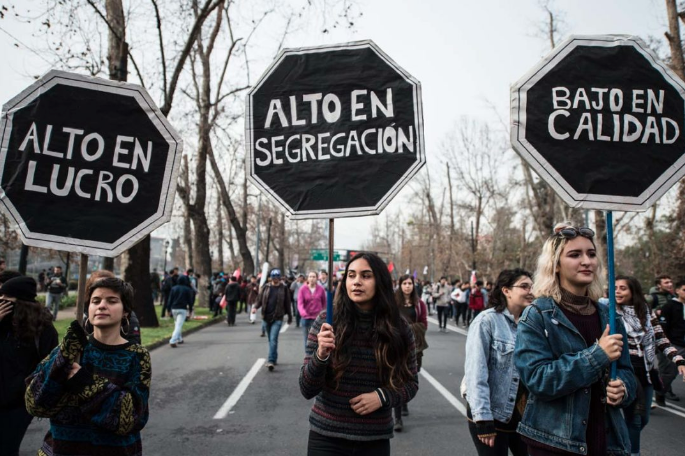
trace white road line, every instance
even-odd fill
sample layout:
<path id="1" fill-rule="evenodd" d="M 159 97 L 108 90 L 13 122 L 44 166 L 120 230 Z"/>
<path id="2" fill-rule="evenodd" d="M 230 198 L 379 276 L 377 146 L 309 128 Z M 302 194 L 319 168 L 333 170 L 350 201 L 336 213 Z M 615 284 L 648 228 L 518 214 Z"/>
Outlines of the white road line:
<path id="1" fill-rule="evenodd" d="M 450 324 L 448 324 L 446 328 L 450 330 L 466 336 L 468 333 L 466 330 L 459 328 Z M 428 321 L 436 325 L 439 325 L 439 321 L 434 318 L 431 317 L 427 317 L 427 321 Z"/>
<path id="2" fill-rule="evenodd" d="M 668 402 L 667 407 L 662 407 L 658 405 L 657 404 L 657 408 L 671 413 L 681 417 L 685 418 L 685 408 L 680 407 L 673 404 L 672 402 Z"/>
<path id="3" fill-rule="evenodd" d="M 446 398 L 448 402 L 452 404 L 465 418 L 467 414 L 465 405 L 463 404 L 439 382 L 422 367 L 420 373 L 428 382 L 432 384 L 434 388 Z"/>
<path id="4" fill-rule="evenodd" d="M 245 377 L 241 381 L 233 392 L 213 417 L 215 419 L 222 419 L 226 417 L 231 409 L 235 406 L 248 387 L 251 382 L 259 371 L 263 366 L 266 360 L 264 358 L 260 358 L 255 363 Z"/>
<path id="5" fill-rule="evenodd" d="M 279 334 L 284 334 L 282 333 L 286 332 L 290 325 L 286 322 L 284 322 L 279 332 Z"/>

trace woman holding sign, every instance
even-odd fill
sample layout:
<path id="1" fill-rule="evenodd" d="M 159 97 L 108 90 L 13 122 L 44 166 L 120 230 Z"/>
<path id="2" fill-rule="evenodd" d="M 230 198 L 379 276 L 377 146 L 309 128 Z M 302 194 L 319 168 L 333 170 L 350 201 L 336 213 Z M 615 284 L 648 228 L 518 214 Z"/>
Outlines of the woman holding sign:
<path id="1" fill-rule="evenodd" d="M 25 394 L 26 410 L 34 416 L 50 418 L 50 428 L 39 451 L 40 455 L 142 455 L 141 432 L 148 419 L 148 403 L 151 374 L 150 356 L 146 349 L 127 340 L 128 317 L 133 307 L 133 290 L 130 284 L 115 278 L 104 278 L 93 282 L 87 290 L 88 318 L 94 332 L 88 335 L 77 321 L 73 321 L 60 345 L 40 363 L 28 380 L 30 382 Z"/>
<path id="2" fill-rule="evenodd" d="M 393 294 L 392 281 L 386 265 L 376 254 L 360 252 L 349 261 L 335 297 L 333 326 L 326 323 L 326 312 L 322 312 L 313 324 L 307 344 L 305 359 L 300 374 L 300 389 L 306 399 L 317 397 L 310 415 L 308 456 L 347 455 L 366 455 L 381 456 L 390 454 L 390 439 L 393 435 L 393 422 L 392 409 L 410 401 L 418 391 L 418 384 L 414 337 L 409 325 L 401 315 Z"/>
<path id="3" fill-rule="evenodd" d="M 565 223 L 556 225 L 553 233 L 544 244 L 535 275 L 533 294 L 538 298 L 523 312 L 518 324 L 514 362 L 529 393 L 527 405 L 518 430 L 527 444 L 530 456 L 555 454 L 572 455 L 627 455 L 631 452 L 628 431 L 620 409 L 627 406 L 634 400 L 635 386 L 623 323 L 616 321 L 617 334 L 609 335 L 609 308 L 597 302 L 603 291 L 603 268 L 596 251 L 593 231 L 585 227 L 577 228 Z M 609 379 L 610 364 L 617 361 L 617 379 Z"/>

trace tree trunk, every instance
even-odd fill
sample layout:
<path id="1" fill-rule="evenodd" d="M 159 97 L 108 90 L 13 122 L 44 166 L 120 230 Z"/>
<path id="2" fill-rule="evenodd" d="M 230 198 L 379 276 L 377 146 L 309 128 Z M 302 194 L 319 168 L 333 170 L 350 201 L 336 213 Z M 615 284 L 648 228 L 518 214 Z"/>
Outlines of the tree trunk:
<path id="1" fill-rule="evenodd" d="M 23 275 L 26 275 L 29 250 L 28 246 L 22 243 L 20 254 L 19 265 L 18 272 Z"/>
<path id="2" fill-rule="evenodd" d="M 123 254 L 121 264 L 124 279 L 131 284 L 135 291 L 134 300 L 134 309 L 142 327 L 155 327 L 159 325 L 152 298 L 149 267 L 150 261 L 150 236 L 148 235 Z M 125 19 L 122 0 L 106 0 L 106 9 L 107 19 L 110 25 L 108 44 L 109 75 L 111 80 L 125 81 L 127 77 L 128 46 L 125 40 Z M 111 265 L 113 270 L 113 259 Z"/>
<path id="3" fill-rule="evenodd" d="M 595 243 L 598 248 L 598 255 L 606 260 L 607 254 L 607 228 L 605 215 L 603 211 L 599 210 L 595 210 L 595 221 L 596 233 L 595 237 L 596 241 Z"/>
<path id="4" fill-rule="evenodd" d="M 278 267 L 282 272 L 282 274 L 285 274 L 285 261 L 286 239 L 286 234 L 285 225 L 286 219 L 284 213 L 281 213 L 278 229 L 278 236 L 279 246 L 275 247 L 275 249 L 278 255 L 278 259 L 277 261 Z"/>
<path id="5" fill-rule="evenodd" d="M 181 176 L 181 180 L 183 187 L 182 197 L 181 197 L 183 204 L 183 244 L 185 255 L 185 265 L 186 269 L 190 268 L 194 268 L 194 254 L 192 238 L 191 214 L 190 205 L 190 195 L 189 168 L 187 155 L 183 155 L 183 160 Z"/>
<path id="6" fill-rule="evenodd" d="M 220 197 L 217 195 L 215 211 L 216 211 L 217 221 L 217 242 L 218 270 L 223 272 L 224 266 L 224 259 L 223 246 L 224 238 L 223 223 L 223 219 L 222 215 L 223 211 L 220 200 Z"/>

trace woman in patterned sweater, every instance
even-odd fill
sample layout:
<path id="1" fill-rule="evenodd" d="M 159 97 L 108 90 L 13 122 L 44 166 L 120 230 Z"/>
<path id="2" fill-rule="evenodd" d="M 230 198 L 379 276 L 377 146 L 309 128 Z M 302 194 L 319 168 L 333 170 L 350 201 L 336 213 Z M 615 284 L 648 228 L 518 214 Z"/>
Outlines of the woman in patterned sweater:
<path id="1" fill-rule="evenodd" d="M 659 350 L 678 366 L 678 370 L 685 380 L 685 359 L 679 355 L 666 336 L 655 315 L 650 313 L 640 283 L 636 278 L 628 276 L 617 276 L 616 281 L 616 291 L 617 313 L 622 317 L 626 330 L 631 363 L 634 370 L 637 386 L 637 397 L 634 403 L 624 410 L 624 415 L 628 430 L 631 443 L 631 454 L 640 455 L 640 432 L 648 424 L 652 399 L 655 389 L 661 387 L 661 382 L 656 365 L 656 351 Z"/>
<path id="2" fill-rule="evenodd" d="M 29 384 L 25 396 L 27 410 L 34 416 L 50 418 L 50 427 L 38 456 L 84 455 L 133 456 L 142 454 L 140 431 L 148 421 L 148 403 L 151 374 L 150 356 L 146 349 L 124 339 L 133 305 L 133 288 L 127 283 L 115 278 L 105 278 L 95 282 L 87 289 L 88 319 L 95 331 L 88 337 L 77 321 L 72 322 L 61 344 L 41 363 L 27 380 Z"/>
<path id="3" fill-rule="evenodd" d="M 390 454 L 389 438 L 393 437 L 393 424 L 392 409 L 411 400 L 418 390 L 418 381 L 414 337 L 408 324 L 401 316 L 393 295 L 392 280 L 384 262 L 376 255 L 363 252 L 354 256 L 348 263 L 336 296 L 332 326 L 326 323 L 326 311 L 318 316 L 309 333 L 305 359 L 300 374 L 300 389 L 306 399 L 317 397 L 310 413 L 309 456 L 340 455 L 365 455 L 382 456 Z"/>

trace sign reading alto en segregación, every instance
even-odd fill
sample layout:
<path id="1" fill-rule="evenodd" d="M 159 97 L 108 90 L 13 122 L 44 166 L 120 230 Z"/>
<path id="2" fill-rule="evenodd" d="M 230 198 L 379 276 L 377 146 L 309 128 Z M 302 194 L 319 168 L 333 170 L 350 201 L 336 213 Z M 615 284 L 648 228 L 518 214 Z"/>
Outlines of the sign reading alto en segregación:
<path id="1" fill-rule="evenodd" d="M 17 225 L 23 242 L 28 245 L 97 255 L 116 256 L 170 219 L 183 141 L 141 86 L 59 71 L 51 71 L 3 106 L 0 131 L 0 207 Z"/>
<path id="2" fill-rule="evenodd" d="M 420 83 L 401 68 L 370 40 L 340 45 L 283 50 L 247 96 L 248 115 L 246 125 L 249 179 L 295 219 L 344 217 L 378 214 L 404 185 L 425 163 Z"/>
<path id="3" fill-rule="evenodd" d="M 645 211 L 685 174 L 685 85 L 639 38 L 620 35 L 574 36 L 558 46 L 511 88 L 511 141 L 514 148 L 528 163 L 570 206 L 591 209 Z"/>

